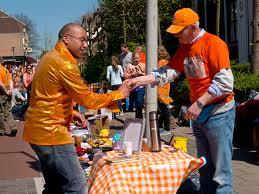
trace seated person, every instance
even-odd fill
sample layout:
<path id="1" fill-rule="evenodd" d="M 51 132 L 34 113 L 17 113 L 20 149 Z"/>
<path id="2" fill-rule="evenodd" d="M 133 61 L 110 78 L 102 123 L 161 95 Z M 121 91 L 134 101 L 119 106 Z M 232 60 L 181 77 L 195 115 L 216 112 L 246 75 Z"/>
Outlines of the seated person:
<path id="1" fill-rule="evenodd" d="M 20 120 L 21 118 L 22 120 L 26 111 L 27 103 L 26 99 L 21 95 L 22 86 L 18 84 L 20 83 L 14 83 L 14 87 L 12 93 L 12 113 L 15 118 Z"/>

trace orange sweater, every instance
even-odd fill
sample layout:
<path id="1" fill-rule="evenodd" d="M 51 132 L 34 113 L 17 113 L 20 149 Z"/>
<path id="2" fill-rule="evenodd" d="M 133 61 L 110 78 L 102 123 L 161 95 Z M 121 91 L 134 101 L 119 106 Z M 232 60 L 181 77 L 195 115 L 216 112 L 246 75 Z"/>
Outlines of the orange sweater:
<path id="1" fill-rule="evenodd" d="M 169 95 L 170 91 L 170 83 L 168 83 L 162 86 L 159 86 L 157 89 L 158 93 L 158 97 L 159 101 L 167 105 L 168 105 L 173 102 L 172 97 L 171 99 Z M 168 64 L 168 61 L 164 59 L 160 60 L 159 60 L 158 64 L 158 68 L 159 68 Z"/>

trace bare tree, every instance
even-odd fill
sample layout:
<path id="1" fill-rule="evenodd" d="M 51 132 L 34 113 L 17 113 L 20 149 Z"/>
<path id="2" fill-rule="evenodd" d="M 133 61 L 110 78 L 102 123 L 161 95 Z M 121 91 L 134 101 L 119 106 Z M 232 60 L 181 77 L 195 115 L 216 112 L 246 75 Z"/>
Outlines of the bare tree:
<path id="1" fill-rule="evenodd" d="M 252 73 L 258 73 L 259 71 L 259 0 L 254 0 L 254 10 L 253 27 L 253 45 L 252 54 L 251 67 Z"/>
<path id="2" fill-rule="evenodd" d="M 39 51 L 40 49 L 39 45 L 40 37 L 36 29 L 36 26 L 30 18 L 26 15 L 22 13 L 20 14 L 15 14 L 14 17 L 20 21 L 24 23 L 25 23 L 27 32 L 28 34 L 29 39 L 29 43 L 28 46 L 32 48 L 34 52 L 35 51 Z"/>

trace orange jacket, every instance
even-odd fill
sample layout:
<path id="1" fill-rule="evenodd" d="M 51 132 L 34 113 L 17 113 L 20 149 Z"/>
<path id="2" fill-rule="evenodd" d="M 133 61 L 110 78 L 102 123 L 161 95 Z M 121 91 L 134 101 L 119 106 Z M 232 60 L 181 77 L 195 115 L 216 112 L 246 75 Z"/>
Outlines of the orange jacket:
<path id="1" fill-rule="evenodd" d="M 146 64 L 146 56 L 145 51 L 144 53 L 143 51 L 139 53 L 140 57 L 140 62 Z"/>
<path id="2" fill-rule="evenodd" d="M 43 56 L 43 57 L 37 66 L 32 83 L 32 93 L 28 109 L 26 114 L 24 132 L 23 136 L 25 140 L 32 144 L 41 145 L 59 145 L 73 143 L 72 138 L 68 130 L 69 122 L 70 124 L 73 108 L 74 99 L 79 104 L 89 109 L 96 109 L 105 107 L 110 108 L 117 108 L 117 100 L 123 99 L 123 95 L 119 91 L 115 91 L 105 94 L 98 94 L 91 91 L 83 82 L 80 76 L 80 72 L 75 59 L 65 47 L 62 43 L 58 42 L 53 50 Z"/>
<path id="3" fill-rule="evenodd" d="M 170 83 L 168 83 L 162 86 L 157 87 L 158 97 L 159 101 L 167 105 L 168 105 L 173 102 L 173 99 L 169 96 L 170 90 Z M 158 64 L 158 68 L 159 68 L 168 64 L 168 61 L 164 59 L 160 60 L 159 60 Z"/>
<path id="4" fill-rule="evenodd" d="M 0 64 L 0 81 L 5 87 L 9 87 L 10 85 L 11 77 L 12 77 L 8 70 L 3 66 Z"/>

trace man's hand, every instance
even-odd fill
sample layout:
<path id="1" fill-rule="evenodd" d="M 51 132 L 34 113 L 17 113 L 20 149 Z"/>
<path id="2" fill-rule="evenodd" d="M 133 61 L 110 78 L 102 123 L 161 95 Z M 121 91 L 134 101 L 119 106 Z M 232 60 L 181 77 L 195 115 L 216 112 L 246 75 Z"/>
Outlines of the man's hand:
<path id="1" fill-rule="evenodd" d="M 74 121 L 75 125 L 80 127 L 85 128 L 87 126 L 87 122 L 86 120 L 81 113 L 75 111 L 73 112 L 72 121 Z"/>
<path id="2" fill-rule="evenodd" d="M 155 76 L 152 74 L 148 74 L 150 75 L 141 76 L 131 79 L 130 84 L 131 87 L 134 88 L 141 86 L 148 85 L 146 84 L 151 84 L 155 83 L 156 79 L 155 81 Z"/>
<path id="3" fill-rule="evenodd" d="M 12 95 L 12 91 L 10 90 L 8 90 L 7 93 L 8 96 L 11 96 Z"/>
<path id="4" fill-rule="evenodd" d="M 202 110 L 202 108 L 199 108 L 197 104 L 197 102 L 194 102 L 188 109 L 186 114 L 185 115 L 186 120 L 193 120 L 197 119 L 197 118 L 200 114 Z"/>
<path id="5" fill-rule="evenodd" d="M 131 81 L 132 80 L 128 79 L 127 80 L 126 79 L 118 89 L 124 96 L 126 98 L 129 96 L 131 91 L 132 91 L 132 87 L 130 85 Z"/>

